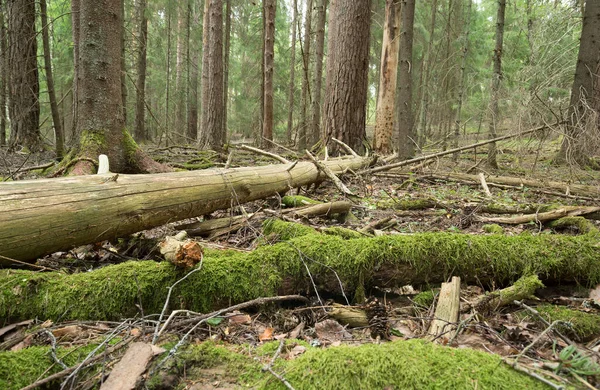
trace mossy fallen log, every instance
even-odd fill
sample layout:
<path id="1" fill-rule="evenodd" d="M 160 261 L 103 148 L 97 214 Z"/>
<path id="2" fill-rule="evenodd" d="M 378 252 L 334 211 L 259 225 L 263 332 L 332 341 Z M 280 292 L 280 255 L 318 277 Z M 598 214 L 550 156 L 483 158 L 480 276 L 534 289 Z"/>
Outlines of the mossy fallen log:
<path id="1" fill-rule="evenodd" d="M 39 257 L 58 251 L 70 249 L 74 246 L 114 239 L 171 222 L 205 214 L 237 204 L 272 196 L 300 186 L 308 185 L 325 178 L 311 161 L 298 163 L 251 167 L 144 175 L 96 175 L 0 183 L 0 266 L 15 265 L 8 258 L 28 262 L 32 262 Z M 367 165 L 371 160 L 367 158 L 338 158 L 323 162 L 337 174 L 349 169 L 356 170 Z"/>
<path id="2" fill-rule="evenodd" d="M 186 308 L 204 312 L 264 296 L 314 292 L 305 265 L 309 268 L 320 293 L 340 294 L 340 284 L 334 272 L 338 275 L 348 296 L 358 288 L 403 286 L 407 284 L 440 283 L 452 275 L 459 276 L 466 283 L 485 283 L 498 286 L 511 284 L 524 275 L 538 275 L 543 282 L 572 281 L 588 285 L 600 282 L 600 234 L 596 231 L 580 236 L 523 234 L 514 236 L 443 233 L 428 233 L 345 239 L 339 236 L 322 234 L 309 227 L 275 220 L 266 224 L 266 242 L 278 242 L 271 245 L 264 244 L 252 252 L 206 250 L 202 270 L 193 274 L 173 290 L 171 309 Z M 141 305 L 145 313 L 160 312 L 170 285 L 183 276 L 182 272 L 167 262 L 139 261 L 105 267 L 92 272 L 69 275 L 58 273 L 42 273 L 19 270 L 0 270 L 0 318 L 16 320 L 36 317 L 46 319 L 116 319 L 137 314 L 136 305 Z"/>

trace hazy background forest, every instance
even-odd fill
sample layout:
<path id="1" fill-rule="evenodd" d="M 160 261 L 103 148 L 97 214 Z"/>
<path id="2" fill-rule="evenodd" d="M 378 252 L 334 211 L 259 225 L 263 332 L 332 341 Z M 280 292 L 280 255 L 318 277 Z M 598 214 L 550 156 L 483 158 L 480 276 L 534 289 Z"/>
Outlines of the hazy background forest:
<path id="1" fill-rule="evenodd" d="M 506 3 L 501 86 L 499 96 L 499 116 L 495 119 L 490 110 L 490 89 L 498 2 L 491 0 L 427 0 L 416 2 L 411 70 L 414 129 L 418 134 L 420 147 L 435 144 L 444 147 L 458 141 L 452 136 L 457 126 L 462 134 L 480 134 L 463 138 L 471 141 L 485 139 L 491 120 L 500 134 L 554 122 L 566 113 L 575 69 L 582 22 L 583 0 L 512 0 Z M 199 122 L 197 104 L 202 83 L 203 15 L 204 2 L 200 0 L 178 1 L 161 1 L 125 0 L 123 65 L 125 71 L 127 128 L 134 134 L 138 87 L 141 14 L 148 19 L 144 131 L 135 131 L 137 141 L 146 139 L 161 143 L 194 143 Z M 317 55 L 315 49 L 319 28 L 319 0 L 284 0 L 276 3 L 273 88 L 274 98 L 274 140 L 297 146 L 299 129 L 309 122 L 315 110 L 322 110 L 324 92 L 315 93 Z M 224 69 L 226 80 L 226 127 L 228 140 L 255 138 L 262 128 L 261 89 L 263 46 L 263 2 L 228 0 L 224 2 Z M 72 122 L 73 42 L 70 1 L 47 0 L 49 43 L 59 113 L 67 146 L 77 141 L 77 135 Z M 385 0 L 373 0 L 370 34 L 367 117 L 367 133 L 371 134 L 375 123 L 385 14 Z M 55 144 L 43 58 L 42 33 L 36 35 L 40 78 L 40 130 L 46 145 Z M 6 126 L 6 141 L 10 140 L 10 125 L 3 120 L 2 127 Z M 3 71 L 4 91 L 11 84 Z M 36 32 L 42 24 L 36 16 Z M 327 59 L 326 43 L 322 68 Z M 330 38 L 325 28 L 325 43 Z"/>

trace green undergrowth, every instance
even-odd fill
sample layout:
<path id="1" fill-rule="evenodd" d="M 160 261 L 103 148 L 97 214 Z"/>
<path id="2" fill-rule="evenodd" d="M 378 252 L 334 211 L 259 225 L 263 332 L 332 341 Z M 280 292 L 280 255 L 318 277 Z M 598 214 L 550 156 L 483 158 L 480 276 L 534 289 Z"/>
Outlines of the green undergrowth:
<path id="1" fill-rule="evenodd" d="M 382 389 L 386 388 L 407 389 L 544 389 L 544 384 L 516 371 L 504 364 L 498 356 L 468 349 L 457 349 L 440 346 L 421 340 L 411 340 L 358 346 L 342 346 L 323 349 L 307 347 L 306 352 L 293 360 L 277 359 L 273 367 L 274 371 L 282 375 L 296 389 Z M 209 342 L 192 347 L 177 357 L 177 363 L 172 364 L 168 371 L 172 373 L 186 373 L 186 383 L 204 383 L 208 380 L 223 381 L 237 386 L 264 389 L 285 389 L 284 385 L 272 375 L 261 372 L 260 368 L 269 362 L 278 344 L 274 342 L 252 349 L 220 345 Z M 157 387 L 158 381 L 153 378 L 151 389 Z M 289 340 L 285 348 L 291 348 L 295 341 Z M 180 382 L 178 388 L 182 388 L 185 382 Z M 215 372 L 219 374 L 218 378 L 213 377 Z"/>
<path id="2" fill-rule="evenodd" d="M 63 368 L 54 362 L 50 354 L 50 347 L 42 346 L 33 346 L 16 352 L 6 351 L 0 352 L 0 389 L 7 390 L 20 389 L 31 384 L 40 378 L 45 377 L 63 370 Z M 91 344 L 81 347 L 61 348 L 57 348 L 56 356 L 68 366 L 72 366 L 83 360 L 98 344 Z M 55 387 L 44 387 L 47 388 L 59 388 L 59 382 L 49 383 L 57 386 Z"/>
<path id="3" fill-rule="evenodd" d="M 568 322 L 570 325 L 559 325 L 558 329 L 572 337 L 574 337 L 579 341 L 586 341 L 591 339 L 600 335 L 600 315 L 580 311 L 561 306 L 553 305 L 540 305 L 535 308 L 545 320 L 551 323 L 555 321 L 561 321 Z M 524 314 L 530 316 L 532 319 L 537 320 L 535 317 L 531 317 L 526 311 Z"/>
<path id="4" fill-rule="evenodd" d="M 430 283 L 439 283 L 451 276 L 460 276 L 463 281 L 503 285 L 509 285 L 524 275 L 538 274 L 541 280 L 572 281 L 585 285 L 600 283 L 600 249 L 597 232 L 576 236 L 523 234 L 514 236 L 496 235 L 473 235 L 454 233 L 427 233 L 344 239 L 336 235 L 322 234 L 302 225 L 273 220 L 265 224 L 265 235 L 270 238 L 251 253 L 206 250 L 202 270 L 193 274 L 175 288 L 171 297 L 170 309 L 186 308 L 203 312 L 264 296 L 313 291 L 306 270 L 307 266 L 320 292 L 339 293 L 338 274 L 348 295 L 353 295 L 355 289 L 364 287 Z M 102 268 L 95 271 L 70 275 L 11 270 L 0 270 L 0 318 L 16 320 L 33 318 L 71 320 L 99 319 L 108 320 L 137 315 L 141 306 L 145 313 L 160 312 L 167 295 L 167 288 L 185 274 L 167 262 L 137 261 Z"/>

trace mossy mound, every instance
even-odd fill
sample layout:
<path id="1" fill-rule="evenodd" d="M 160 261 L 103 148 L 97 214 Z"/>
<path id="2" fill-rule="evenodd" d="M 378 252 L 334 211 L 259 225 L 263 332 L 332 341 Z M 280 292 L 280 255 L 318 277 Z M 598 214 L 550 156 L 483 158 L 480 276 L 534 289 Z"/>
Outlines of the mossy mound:
<path id="1" fill-rule="evenodd" d="M 571 323 L 571 326 L 561 325 L 557 328 L 561 331 L 566 333 L 571 336 L 575 336 L 580 341 L 586 341 L 591 339 L 600 335 L 600 315 L 589 313 L 554 305 L 541 305 L 535 308 L 548 322 L 553 322 L 558 320 Z"/>

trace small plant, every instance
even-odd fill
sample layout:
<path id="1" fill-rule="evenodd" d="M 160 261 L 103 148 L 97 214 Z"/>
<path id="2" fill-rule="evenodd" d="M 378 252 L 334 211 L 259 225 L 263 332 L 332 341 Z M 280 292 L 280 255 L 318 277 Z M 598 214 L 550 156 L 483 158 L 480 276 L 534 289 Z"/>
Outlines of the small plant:
<path id="1" fill-rule="evenodd" d="M 570 374 L 573 374 L 585 376 L 595 376 L 600 375 L 600 366 L 587 356 L 577 349 L 577 347 L 573 345 L 569 345 L 562 350 L 558 355 L 559 366 L 556 368 L 556 372 L 564 371 Z M 556 356 L 556 345 L 554 345 L 554 352 Z"/>

